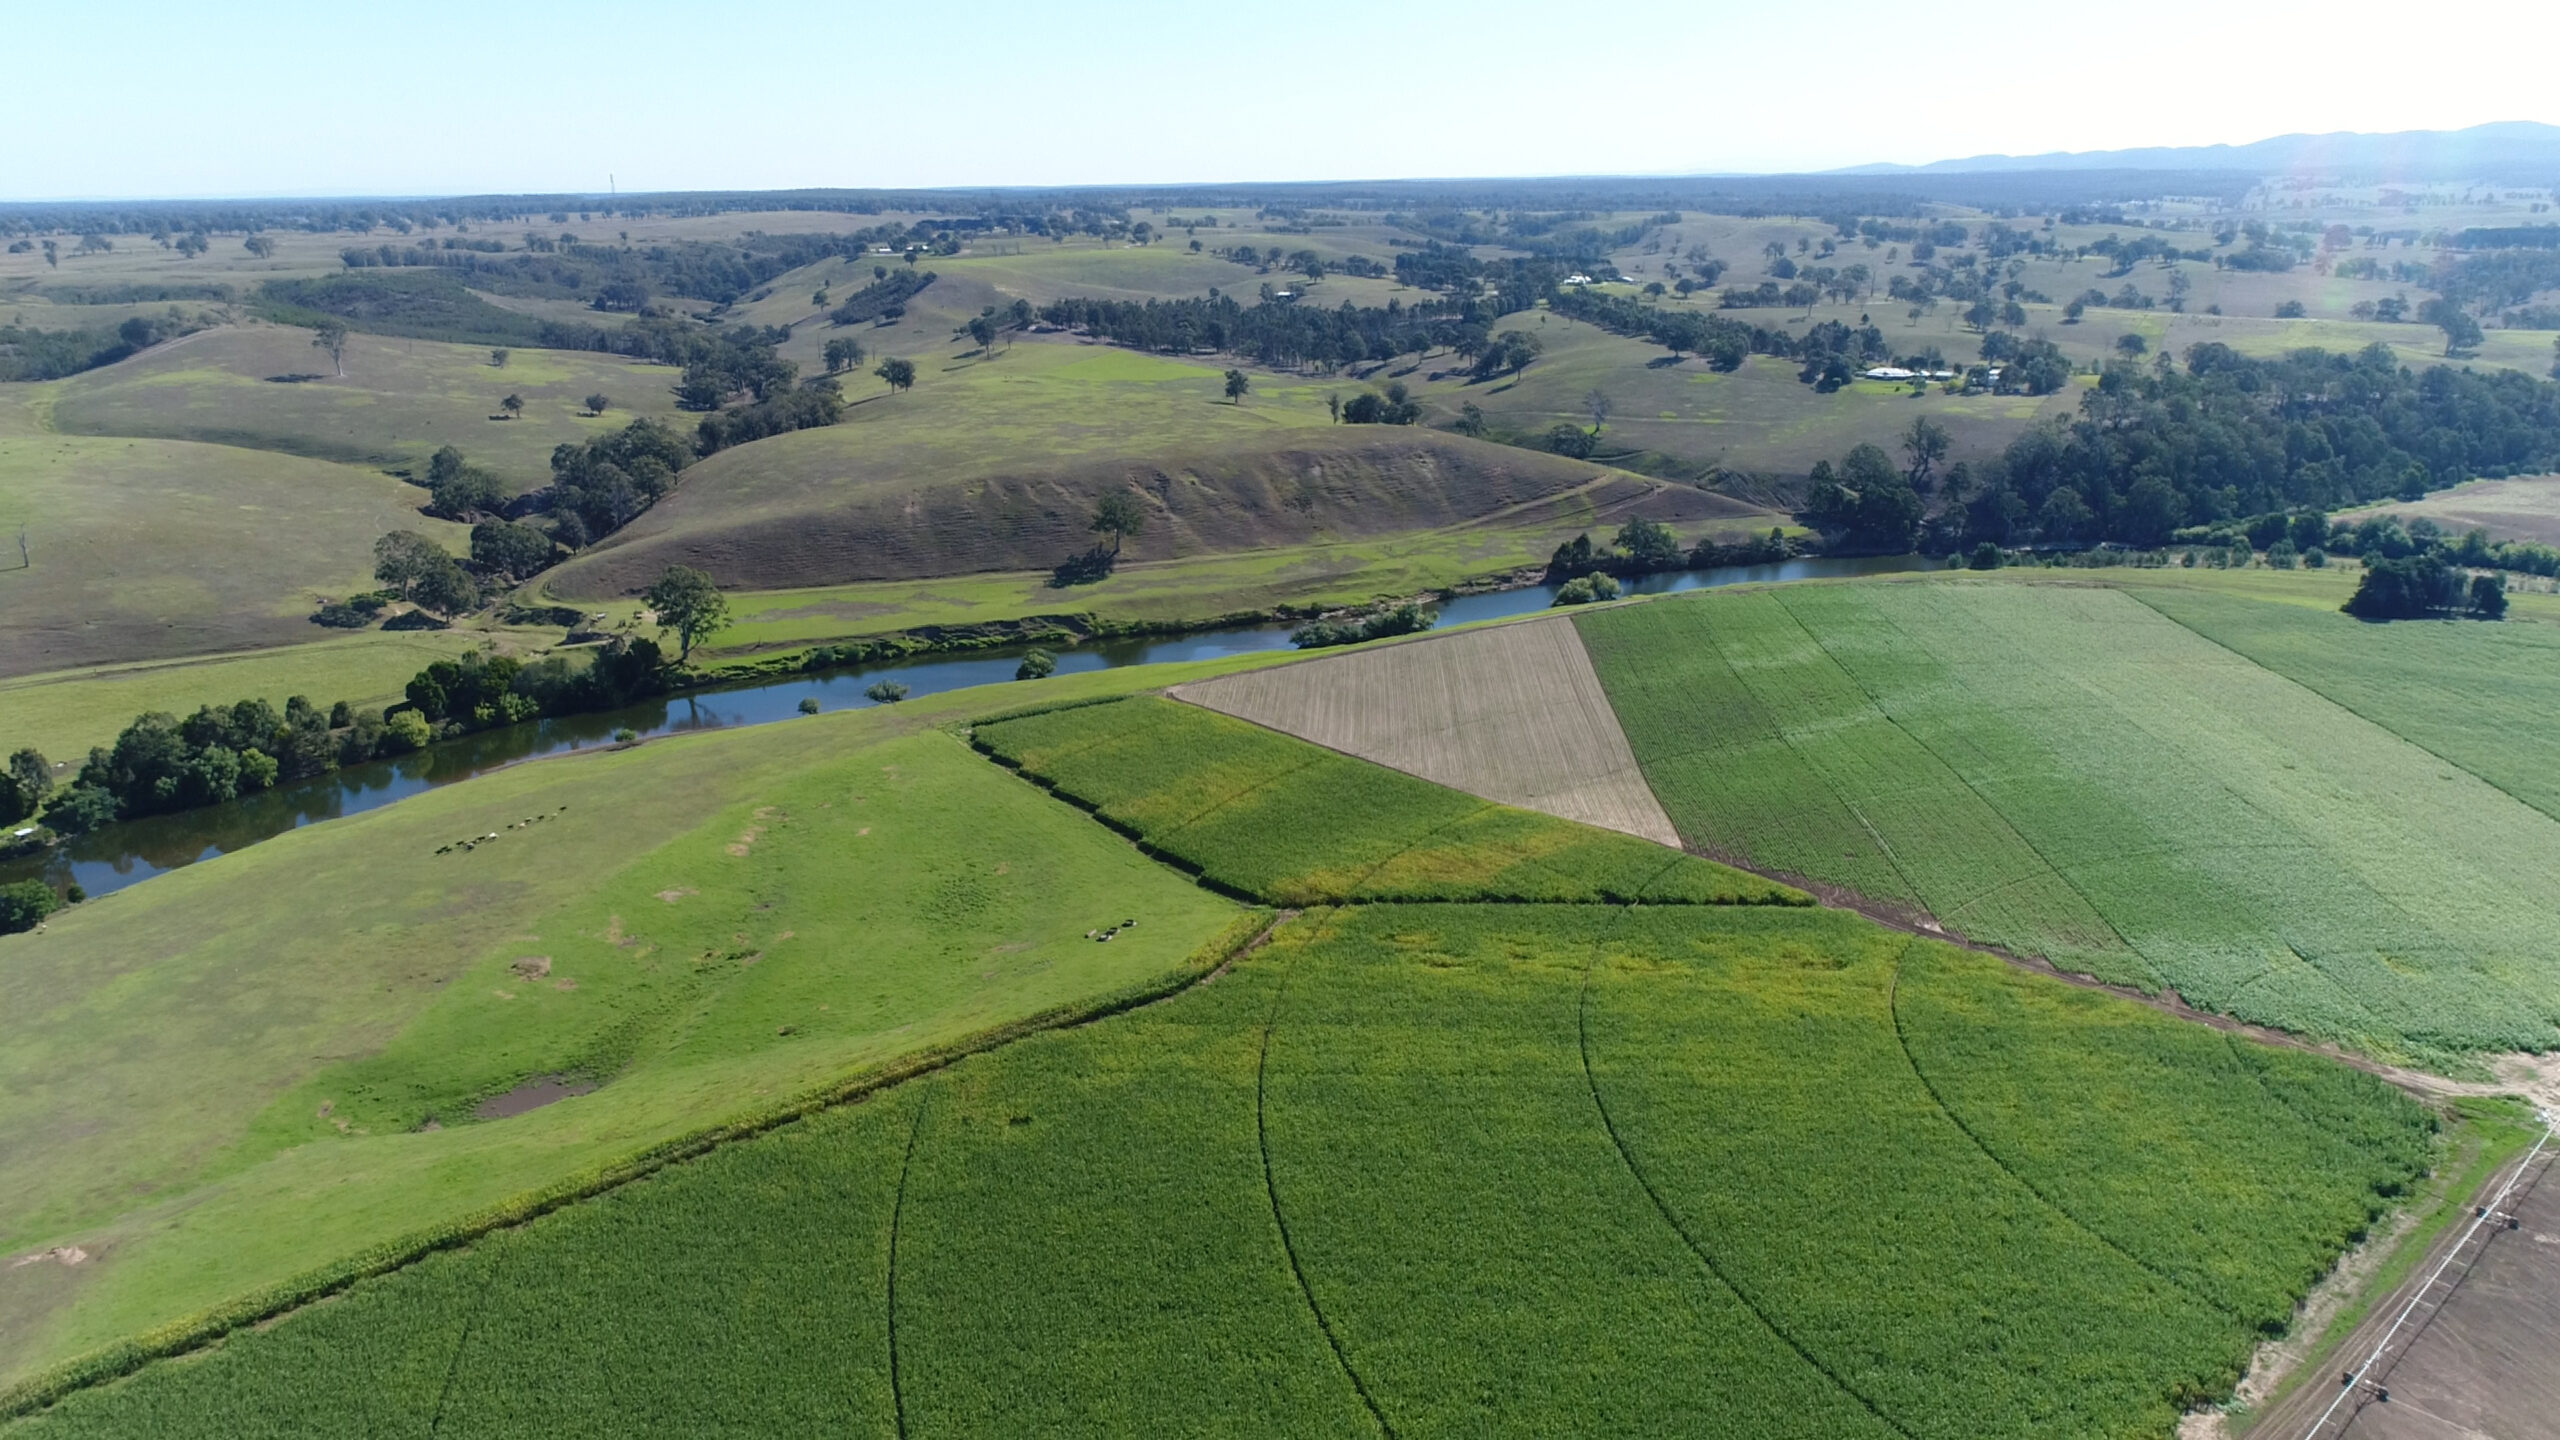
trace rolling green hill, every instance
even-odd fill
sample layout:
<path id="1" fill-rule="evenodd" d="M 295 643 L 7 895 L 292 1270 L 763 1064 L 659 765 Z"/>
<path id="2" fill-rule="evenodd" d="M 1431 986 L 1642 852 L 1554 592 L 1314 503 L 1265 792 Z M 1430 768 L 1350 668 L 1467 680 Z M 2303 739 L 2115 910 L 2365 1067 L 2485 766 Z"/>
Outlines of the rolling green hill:
<path id="1" fill-rule="evenodd" d="M 867 397 L 837 426 L 773 438 L 714 456 L 688 471 L 678 490 L 624 530 L 559 568 L 549 586 L 563 596 L 606 597 L 642 587 L 673 562 L 705 568 L 725 585 L 770 589 L 992 571 L 1045 570 L 1094 542 L 1084 523 L 1099 495 L 1133 488 L 1148 502 L 1148 528 L 1125 547 L 1130 558 L 1148 560 L 1412 532 L 1478 522 L 1565 539 L 1594 514 L 1635 504 L 1691 526 L 1713 518 L 1739 529 L 1776 518 L 1734 501 L 1577 462 L 1415 428 L 1331 425 L 1324 397 L 1349 388 L 1263 376 L 1243 405 L 1224 402 L 1219 369 L 1103 348 L 1028 343 L 996 358 L 927 372 L 913 393 Z"/>
<path id="2" fill-rule="evenodd" d="M 327 636 L 307 619 L 320 598 L 371 589 L 374 540 L 391 529 L 415 529 L 462 549 L 465 527 L 427 519 L 416 510 L 425 492 L 381 473 L 329 462 L 203 443 L 30 434 L 0 437 L 0 550 L 0 677 L 117 662 L 290 644 Z M 30 563 L 20 567 L 14 541 L 23 526 Z"/>
<path id="3" fill-rule="evenodd" d="M 201 441 L 423 473 L 425 461 L 439 446 L 453 444 L 521 492 L 549 482 L 549 454 L 558 443 L 583 441 L 644 415 L 678 419 L 671 391 L 677 372 L 611 355 L 514 348 L 505 367 L 492 366 L 489 349 L 359 333 L 349 338 L 344 378 L 311 342 L 311 330 L 254 323 L 206 331 L 153 348 L 122 363 L 59 382 L 51 413 L 54 426 L 71 433 Z M 522 419 L 498 420 L 500 399 L 512 393 L 527 401 Z M 602 417 L 585 414 L 584 399 L 600 392 L 613 402 Z"/>

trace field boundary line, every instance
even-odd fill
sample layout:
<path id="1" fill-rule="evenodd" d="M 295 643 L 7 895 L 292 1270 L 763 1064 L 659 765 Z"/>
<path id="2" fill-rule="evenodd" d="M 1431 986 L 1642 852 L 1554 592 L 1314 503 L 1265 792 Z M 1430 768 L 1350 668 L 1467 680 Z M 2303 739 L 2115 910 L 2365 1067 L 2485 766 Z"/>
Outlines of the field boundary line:
<path id="1" fill-rule="evenodd" d="M 1898 994 L 1903 965 L 1915 940 L 1907 943 L 1895 961 L 1888 984 L 1888 1011 L 1899 1049 L 1911 1073 L 1940 1113 L 1989 1161 L 2049 1211 L 2114 1254 L 2212 1310 L 2236 1321 L 2243 1318 L 2237 1311 L 2134 1254 L 2057 1202 L 1992 1149 L 1971 1126 L 1955 1113 L 1918 1064 L 1910 1050 L 1899 1011 Z"/>
<path id="2" fill-rule="evenodd" d="M 1316 1297 L 1299 1258 L 1277 1192 L 1267 1128 L 1267 1070 L 1272 1037 L 1292 977 L 1284 976 L 1276 991 L 1262 1031 L 1257 1063 L 1255 1103 L 1257 1138 L 1270 1213 L 1281 1242 L 1285 1260 L 1301 1292 L 1302 1298 L 1344 1375 L 1386 1440 L 1395 1440 L 1395 1431 L 1353 1366 Z"/>
<path id="3" fill-rule="evenodd" d="M 886 1335 L 895 1432 L 903 1440 L 908 1429 L 901 1368 L 897 1318 L 898 1260 L 904 1208 L 913 1168 L 913 1159 L 931 1103 L 931 1091 L 927 1089 L 918 1105 L 902 1155 L 889 1229 L 885 1293 Z"/>
<path id="4" fill-rule="evenodd" d="M 1764 1328 L 1818 1374 L 1856 1402 L 1882 1424 L 1907 1440 L 1919 1440 L 1915 1433 L 1879 1407 L 1787 1331 L 1709 1255 L 1677 1217 L 1632 1154 L 1617 1127 L 1600 1088 L 1591 1061 L 1588 1022 L 1591 981 L 1611 929 L 1623 920 L 1631 907 L 1620 907 L 1619 914 L 1593 943 L 1582 974 L 1576 1005 L 1577 1040 L 1585 1086 L 1621 1164 L 1650 1200 L 1657 1214 L 1710 1277 L 1745 1306 Z"/>
<path id="5" fill-rule="evenodd" d="M 1089 999 L 1060 1005 L 856 1072 L 755 1111 L 588 1167 L 552 1184 L 500 1201 L 438 1226 L 374 1245 L 329 1265 L 256 1290 L 0 1386 L 0 1422 L 41 1410 L 70 1394 L 129 1374 L 150 1363 L 199 1350 L 234 1331 L 278 1318 L 344 1291 L 361 1281 L 400 1271 L 438 1251 L 454 1250 L 723 1148 L 886 1091 L 1033 1035 L 1085 1025 L 1150 1005 L 1187 991 L 1255 947 L 1281 922 L 1271 907 L 1256 905 L 1167 972 Z"/>

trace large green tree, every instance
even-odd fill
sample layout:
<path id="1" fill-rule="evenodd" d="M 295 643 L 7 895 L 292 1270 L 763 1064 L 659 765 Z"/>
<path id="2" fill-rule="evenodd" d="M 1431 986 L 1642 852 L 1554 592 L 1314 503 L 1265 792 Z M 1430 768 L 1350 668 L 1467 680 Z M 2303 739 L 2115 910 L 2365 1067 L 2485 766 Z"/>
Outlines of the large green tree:
<path id="1" fill-rule="evenodd" d="M 1088 528 L 1092 533 L 1109 535 L 1112 540 L 1112 554 L 1117 557 L 1125 539 L 1144 532 L 1145 510 L 1137 495 L 1122 489 L 1103 496 L 1096 504 Z"/>
<path id="2" fill-rule="evenodd" d="M 642 597 L 662 628 L 674 630 L 680 641 L 679 663 L 687 660 L 694 645 L 727 626 L 730 617 L 725 599 L 709 575 L 687 566 L 670 566 Z"/>

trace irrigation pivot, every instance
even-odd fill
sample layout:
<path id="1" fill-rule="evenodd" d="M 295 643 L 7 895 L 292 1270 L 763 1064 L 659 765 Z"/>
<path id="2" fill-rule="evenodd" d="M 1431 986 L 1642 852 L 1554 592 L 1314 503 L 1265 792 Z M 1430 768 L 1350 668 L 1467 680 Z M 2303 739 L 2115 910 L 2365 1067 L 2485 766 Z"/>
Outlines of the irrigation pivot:
<path id="1" fill-rule="evenodd" d="M 2343 1406 L 2349 1424 L 2363 1404 L 2349 1405 L 2349 1397 L 2362 1397 L 2386 1404 L 2389 1400 L 2389 1387 L 2371 1378 L 2397 1335 L 2421 1306 L 2442 1301 L 2438 1288 L 2458 1260 L 2467 1268 L 2481 1253 L 2471 1242 L 2483 1233 L 2516 1228 L 2517 1221 L 2505 1208 L 2508 1197 L 2552 1140 L 2553 1113 L 2541 1111 L 2544 1131 L 2488 1203 L 2475 1207 L 2475 1219 L 2417 1292 L 2410 1297 L 2362 1365 L 2342 1373 L 2340 1388 L 2328 1407 L 2305 1433 L 2304 1440 L 2320 1440 Z"/>

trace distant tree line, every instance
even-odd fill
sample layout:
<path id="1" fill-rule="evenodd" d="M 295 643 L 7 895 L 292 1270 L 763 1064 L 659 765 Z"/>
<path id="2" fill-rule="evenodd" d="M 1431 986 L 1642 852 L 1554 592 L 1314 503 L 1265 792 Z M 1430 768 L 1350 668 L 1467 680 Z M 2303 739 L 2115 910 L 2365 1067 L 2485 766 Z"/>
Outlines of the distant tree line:
<path id="1" fill-rule="evenodd" d="M 1610 541 L 1595 543 L 1587 532 L 1561 545 L 1553 552 L 1542 577 L 1545 583 L 1556 584 L 1595 574 L 1630 576 L 1668 571 L 1777 563 L 1804 554 L 1803 547 L 1775 527 L 1767 535 L 1728 540 L 1707 536 L 1684 548 L 1667 524 L 1635 516 L 1623 524 Z"/>
<path id="2" fill-rule="evenodd" d="M 48 331 L 16 325 L 0 326 L 0 382 L 52 380 L 119 362 L 156 343 L 195 331 L 201 327 L 174 312 L 175 308 L 167 318 L 132 317 L 115 328 Z"/>
<path id="3" fill-rule="evenodd" d="M 2073 421 L 2031 428 L 1990 461 L 1949 471 L 1943 502 L 1963 547 L 1986 540 L 2005 545 L 2033 537 L 2058 544 L 2102 540 L 2149 548 L 2166 543 L 2180 527 L 2280 511 L 2337 509 L 2391 496 L 2409 498 L 2468 479 L 2560 469 L 2560 386 L 2508 371 L 2481 373 L 2441 365 L 2413 373 L 2379 344 L 2353 356 L 2308 349 L 2257 361 L 2217 343 L 2190 347 L 2185 366 L 2112 364 Z"/>
<path id="4" fill-rule="evenodd" d="M 1242 355 L 1274 368 L 1311 367 L 1324 370 L 1409 353 L 1418 357 L 1433 348 L 1481 347 L 1492 316 L 1475 302 L 1427 302 L 1409 307 L 1393 299 L 1384 307 L 1345 305 L 1333 309 L 1276 302 L 1245 306 L 1229 295 L 1143 302 L 1068 298 L 1040 308 L 1037 317 L 1045 323 L 1081 330 L 1124 346 L 1169 354 L 1215 352 Z"/>

